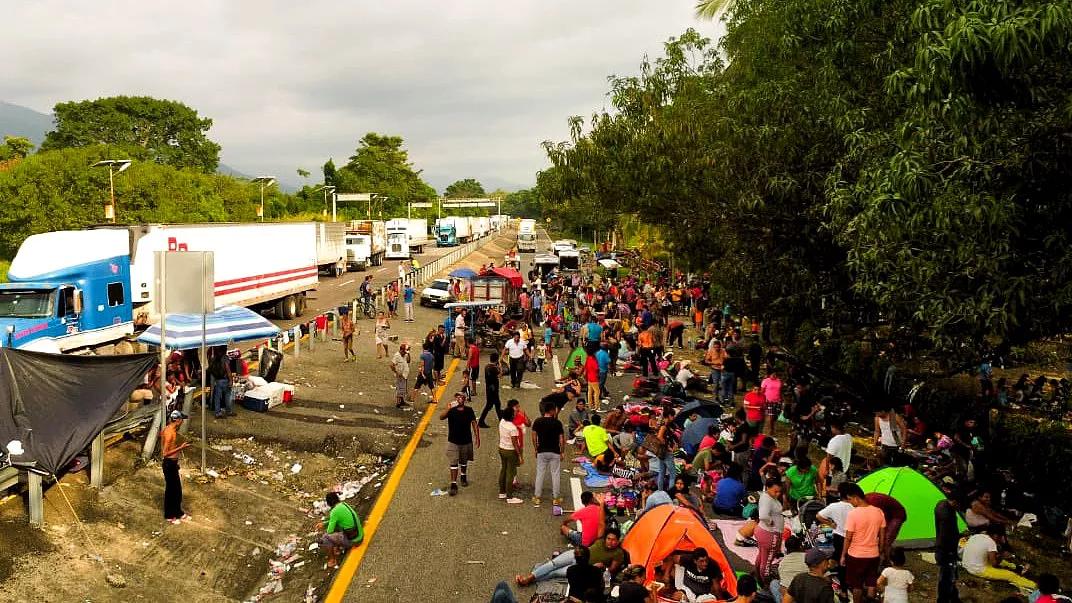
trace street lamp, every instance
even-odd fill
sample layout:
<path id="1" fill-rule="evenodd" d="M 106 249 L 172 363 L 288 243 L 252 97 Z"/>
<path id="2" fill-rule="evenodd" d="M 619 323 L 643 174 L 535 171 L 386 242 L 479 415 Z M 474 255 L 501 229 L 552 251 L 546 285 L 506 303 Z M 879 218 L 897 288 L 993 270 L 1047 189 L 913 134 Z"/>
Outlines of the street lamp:
<path id="1" fill-rule="evenodd" d="M 90 167 L 103 167 L 107 166 L 109 170 L 110 196 L 110 201 L 105 207 L 105 219 L 111 221 L 112 224 L 116 223 L 116 217 L 114 185 L 114 174 L 123 172 L 130 167 L 132 160 L 126 159 L 108 159 L 96 162 Z"/>
<path id="2" fill-rule="evenodd" d="M 251 179 L 251 182 L 260 183 L 260 206 L 258 211 L 258 215 L 261 221 L 264 222 L 264 191 L 266 187 L 273 185 L 276 181 L 274 177 L 266 176 L 262 176 Z"/>
<path id="3" fill-rule="evenodd" d="M 335 194 L 336 188 L 335 186 L 325 185 L 321 185 L 313 190 L 312 192 L 316 192 L 321 190 L 324 192 L 325 206 L 327 203 L 327 197 L 329 193 L 332 195 L 332 222 L 337 222 L 337 207 Z"/>

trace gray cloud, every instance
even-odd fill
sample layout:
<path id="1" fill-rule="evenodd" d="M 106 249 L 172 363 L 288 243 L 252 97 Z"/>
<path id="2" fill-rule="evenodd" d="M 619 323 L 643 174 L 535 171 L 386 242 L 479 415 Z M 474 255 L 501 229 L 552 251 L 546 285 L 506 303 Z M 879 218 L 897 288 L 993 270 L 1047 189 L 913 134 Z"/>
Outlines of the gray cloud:
<path id="1" fill-rule="evenodd" d="M 539 142 L 566 138 L 568 115 L 586 115 L 606 105 L 607 75 L 634 73 L 644 53 L 657 56 L 664 41 L 693 25 L 713 36 L 721 26 L 694 21 L 692 0 L 474 0 L 367 2 L 188 1 L 181 4 L 106 0 L 78 3 L 47 0 L 15 3 L 6 8 L 8 61 L 0 62 L 1 99 L 47 112 L 58 101 L 122 94 L 141 94 L 182 100 L 215 120 L 211 136 L 223 145 L 223 161 L 246 173 L 270 173 L 295 183 L 298 166 L 316 172 L 329 156 L 344 162 L 367 130 L 403 135 L 415 163 L 437 189 L 462 177 L 528 186 L 546 162 Z"/>

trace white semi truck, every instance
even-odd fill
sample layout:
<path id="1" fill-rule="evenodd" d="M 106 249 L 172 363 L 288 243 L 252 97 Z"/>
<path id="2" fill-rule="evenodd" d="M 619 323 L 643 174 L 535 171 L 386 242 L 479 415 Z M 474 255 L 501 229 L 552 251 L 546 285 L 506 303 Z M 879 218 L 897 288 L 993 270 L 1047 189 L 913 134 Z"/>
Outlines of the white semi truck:
<path id="1" fill-rule="evenodd" d="M 423 248 L 431 242 L 428 233 L 428 222 L 424 219 L 413 219 L 397 218 L 386 221 L 387 247 L 385 257 L 389 259 L 409 259 L 415 254 L 423 253 Z"/>
<path id="2" fill-rule="evenodd" d="M 536 252 L 537 243 L 536 224 L 534 219 L 522 219 L 519 224 L 517 238 L 517 246 L 519 252 Z"/>
<path id="3" fill-rule="evenodd" d="M 346 237 L 347 224 L 330 222 L 316 222 L 316 240 L 317 262 L 320 272 L 339 277 L 347 270 Z"/>
<path id="4" fill-rule="evenodd" d="M 346 257 L 348 269 L 365 271 L 369 266 L 377 266 L 381 265 L 385 255 L 387 242 L 386 235 L 386 227 L 384 221 L 366 220 L 355 220 L 350 222 L 346 236 Z"/>
<path id="5" fill-rule="evenodd" d="M 129 226 L 102 226 L 81 230 L 49 232 L 30 236 L 22 244 L 8 271 L 9 283 L 0 285 L 0 345 L 55 353 L 100 350 L 134 333 L 136 328 L 160 321 L 157 295 L 155 251 L 212 251 L 214 255 L 214 290 L 216 307 L 234 305 L 273 311 L 278 318 L 293 319 L 304 311 L 307 293 L 319 287 L 318 231 L 315 223 L 265 223 L 217 224 L 152 224 Z"/>

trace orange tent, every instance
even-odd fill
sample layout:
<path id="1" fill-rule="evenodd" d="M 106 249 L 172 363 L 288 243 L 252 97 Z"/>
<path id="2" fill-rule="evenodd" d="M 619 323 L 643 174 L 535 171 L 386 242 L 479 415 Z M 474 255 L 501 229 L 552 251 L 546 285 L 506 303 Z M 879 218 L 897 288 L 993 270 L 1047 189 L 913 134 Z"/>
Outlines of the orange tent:
<path id="1" fill-rule="evenodd" d="M 714 537 L 702 518 L 692 510 L 668 504 L 663 504 L 652 508 L 638 518 L 623 540 L 622 546 L 629 554 L 631 563 L 644 565 L 646 569 L 646 581 L 652 581 L 659 564 L 676 551 L 690 551 L 704 547 L 712 560 L 718 564 L 724 577 L 723 586 L 731 595 L 736 596 L 736 575 Z"/>

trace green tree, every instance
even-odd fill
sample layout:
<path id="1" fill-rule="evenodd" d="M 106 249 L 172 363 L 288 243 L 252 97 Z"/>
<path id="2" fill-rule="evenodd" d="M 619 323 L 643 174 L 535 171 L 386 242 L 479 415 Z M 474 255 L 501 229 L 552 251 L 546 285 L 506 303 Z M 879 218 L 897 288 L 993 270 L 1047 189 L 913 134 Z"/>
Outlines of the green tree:
<path id="1" fill-rule="evenodd" d="M 107 170 L 89 168 L 90 164 L 121 152 L 121 147 L 98 145 L 35 153 L 0 172 L 0 258 L 12 258 L 24 239 L 31 234 L 66 229 L 78 229 L 102 221 L 104 202 L 110 192 Z M 136 160 L 130 168 L 114 178 L 118 220 L 125 223 L 164 222 L 181 223 L 219 221 L 255 221 L 255 209 L 259 203 L 259 187 L 248 181 L 217 174 L 207 174 Z M 285 219 L 290 212 L 306 210 L 295 198 L 272 188 L 266 191 L 266 218 Z"/>
<path id="2" fill-rule="evenodd" d="M 474 179 L 469 178 L 456 181 L 449 185 L 445 190 L 444 197 L 452 199 L 477 198 L 482 198 L 486 197 L 486 193 L 481 183 Z"/>
<path id="3" fill-rule="evenodd" d="M 391 217 L 404 214 L 406 203 L 433 199 L 437 196 L 435 190 L 423 180 L 409 159 L 401 137 L 369 132 L 362 138 L 357 149 L 346 165 L 336 170 L 332 179 L 338 193 L 377 193 L 379 200 L 373 204 L 374 217 Z M 368 207 L 363 211 L 350 208 L 345 210 L 347 214 L 364 216 Z M 325 165 L 325 178 L 328 171 Z"/>
<path id="4" fill-rule="evenodd" d="M 200 117 L 197 111 L 180 102 L 143 97 L 118 96 L 93 100 L 58 103 L 54 109 L 56 128 L 47 134 L 41 147 L 43 151 L 105 144 L 118 146 L 120 151 L 131 149 L 146 149 L 148 158 L 155 162 L 179 168 L 190 168 L 207 173 L 215 172 L 219 164 L 220 146 L 205 135 L 211 127 L 213 120 Z"/>
<path id="5" fill-rule="evenodd" d="M 20 159 L 25 157 L 32 152 L 34 145 L 28 138 L 23 137 L 6 135 L 4 137 L 3 146 L 0 146 L 0 161 L 14 159 Z"/>

